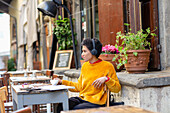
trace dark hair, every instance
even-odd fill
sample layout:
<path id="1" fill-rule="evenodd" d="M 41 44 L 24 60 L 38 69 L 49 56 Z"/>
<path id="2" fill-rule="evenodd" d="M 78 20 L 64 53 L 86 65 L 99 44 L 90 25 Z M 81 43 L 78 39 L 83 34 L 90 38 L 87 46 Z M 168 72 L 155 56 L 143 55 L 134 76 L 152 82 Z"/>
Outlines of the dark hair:
<path id="1" fill-rule="evenodd" d="M 93 38 L 93 39 L 95 43 L 95 49 L 97 50 L 97 54 L 95 55 L 97 59 L 99 57 L 102 51 L 102 45 L 100 41 L 96 38 Z M 91 38 L 87 38 L 82 41 L 82 45 L 87 47 L 90 51 L 90 53 L 92 49 L 93 51 L 93 43 Z"/>

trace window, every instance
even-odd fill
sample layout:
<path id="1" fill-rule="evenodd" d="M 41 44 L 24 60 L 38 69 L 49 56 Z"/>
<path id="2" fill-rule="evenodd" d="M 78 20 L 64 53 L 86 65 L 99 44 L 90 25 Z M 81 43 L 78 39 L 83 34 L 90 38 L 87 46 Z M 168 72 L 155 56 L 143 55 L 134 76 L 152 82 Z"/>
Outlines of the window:
<path id="1" fill-rule="evenodd" d="M 82 32 L 81 38 L 83 41 L 83 38 L 90 37 L 94 37 L 99 38 L 99 26 L 98 11 L 98 0 L 82 0 L 81 3 L 81 9 L 80 7 L 81 13 L 81 25 L 82 30 L 81 34 Z"/>

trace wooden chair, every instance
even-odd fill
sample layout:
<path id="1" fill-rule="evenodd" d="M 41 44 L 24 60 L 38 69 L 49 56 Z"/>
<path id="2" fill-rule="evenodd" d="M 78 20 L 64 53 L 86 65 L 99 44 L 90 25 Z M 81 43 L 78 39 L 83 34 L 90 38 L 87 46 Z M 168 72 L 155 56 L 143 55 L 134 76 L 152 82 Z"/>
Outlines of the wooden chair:
<path id="1" fill-rule="evenodd" d="M 31 108 L 30 107 L 26 107 L 24 108 L 23 108 L 13 112 L 14 113 L 31 113 Z"/>
<path id="2" fill-rule="evenodd" d="M 6 73 L 2 74 L 0 78 L 2 81 L 2 85 L 4 86 L 8 86 L 8 82 L 10 75 Z"/>
<path id="3" fill-rule="evenodd" d="M 63 76 L 55 74 L 53 74 L 52 79 L 57 78 L 58 78 L 62 80 L 63 78 Z"/>
<path id="4" fill-rule="evenodd" d="M 123 100 L 122 102 L 115 102 L 113 97 L 112 101 L 111 99 L 111 96 L 113 96 L 105 84 L 104 90 L 105 90 L 107 94 L 106 107 L 120 105 L 124 105 L 124 104 Z"/>
<path id="5" fill-rule="evenodd" d="M 10 74 L 6 73 L 2 74 L 4 75 L 1 75 L 3 79 L 3 83 L 2 86 L 6 86 L 7 88 L 8 96 L 7 94 L 8 99 L 7 97 L 7 102 L 12 101 L 12 97 L 11 93 L 9 80 Z"/>
<path id="6" fill-rule="evenodd" d="M 5 113 L 5 111 L 4 100 L 6 100 L 5 93 L 2 89 L 2 92 L 0 89 L 0 107 L 1 113 Z"/>
<path id="7" fill-rule="evenodd" d="M 0 77 L 0 87 L 4 86 L 4 78 L 2 77 Z"/>
<path id="8" fill-rule="evenodd" d="M 8 97 L 7 99 L 8 95 L 8 93 L 7 88 L 8 87 L 4 86 L 0 88 L 0 103 L 1 113 L 5 113 L 5 107 L 7 112 L 10 111 L 14 110 L 13 109 L 13 103 L 11 102 L 7 102 Z"/>
<path id="9" fill-rule="evenodd" d="M 36 70 L 41 70 L 41 62 L 39 61 L 33 61 L 33 69 Z"/>
<path id="10" fill-rule="evenodd" d="M 109 107 L 110 97 L 110 92 L 106 85 L 104 86 L 104 90 L 107 94 L 106 107 Z"/>
<path id="11" fill-rule="evenodd" d="M 53 70 L 46 70 L 46 76 L 48 76 L 50 78 L 55 79 L 53 78 L 58 78 L 63 79 L 63 76 L 56 74 L 55 75 Z"/>
<path id="12" fill-rule="evenodd" d="M 52 70 L 46 70 L 46 76 L 49 76 L 47 77 L 52 78 L 53 76 L 54 71 Z"/>

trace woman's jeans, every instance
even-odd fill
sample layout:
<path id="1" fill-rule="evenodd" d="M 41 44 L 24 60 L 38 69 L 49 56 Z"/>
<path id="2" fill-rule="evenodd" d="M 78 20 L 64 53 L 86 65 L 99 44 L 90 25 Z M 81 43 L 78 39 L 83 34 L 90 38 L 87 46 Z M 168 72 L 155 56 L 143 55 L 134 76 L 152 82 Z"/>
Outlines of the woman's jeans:
<path id="1" fill-rule="evenodd" d="M 82 100 L 80 97 L 72 97 L 70 98 L 69 99 L 69 110 L 83 109 L 92 108 L 104 107 L 105 105 L 106 104 L 102 105 L 94 104 L 87 101 Z M 57 112 L 58 113 L 60 113 L 61 110 L 62 112 L 63 108 L 62 103 L 60 103 L 59 105 L 58 103 Z"/>

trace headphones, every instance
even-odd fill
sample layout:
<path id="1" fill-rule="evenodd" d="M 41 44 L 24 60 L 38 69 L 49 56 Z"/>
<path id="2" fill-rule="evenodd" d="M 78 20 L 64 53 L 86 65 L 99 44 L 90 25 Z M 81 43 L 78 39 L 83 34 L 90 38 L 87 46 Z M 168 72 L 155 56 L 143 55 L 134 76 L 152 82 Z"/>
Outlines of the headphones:
<path id="1" fill-rule="evenodd" d="M 92 39 L 93 49 L 91 50 L 91 54 L 94 55 L 98 54 L 97 53 L 97 50 L 95 48 L 95 43 L 94 39 Z"/>

